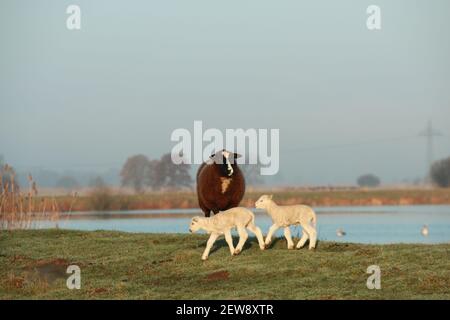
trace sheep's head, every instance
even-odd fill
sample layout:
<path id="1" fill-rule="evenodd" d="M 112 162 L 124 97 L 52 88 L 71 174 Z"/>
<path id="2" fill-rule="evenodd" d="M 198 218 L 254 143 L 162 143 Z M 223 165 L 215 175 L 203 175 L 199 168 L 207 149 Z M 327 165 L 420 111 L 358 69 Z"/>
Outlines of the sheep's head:
<path id="1" fill-rule="evenodd" d="M 202 217 L 196 216 L 194 217 L 193 217 L 190 224 L 189 231 L 192 233 L 194 233 L 200 230 L 201 228 L 201 221 Z"/>
<path id="2" fill-rule="evenodd" d="M 236 159 L 242 156 L 240 155 L 223 149 L 210 156 L 210 163 L 214 163 L 220 167 L 220 170 L 222 175 L 227 177 L 231 177 L 235 171 L 234 167 L 236 166 Z"/>
<path id="3" fill-rule="evenodd" d="M 272 203 L 273 202 L 272 199 L 273 195 L 262 195 L 255 203 L 255 207 L 261 209 L 266 209 L 268 205 Z"/>

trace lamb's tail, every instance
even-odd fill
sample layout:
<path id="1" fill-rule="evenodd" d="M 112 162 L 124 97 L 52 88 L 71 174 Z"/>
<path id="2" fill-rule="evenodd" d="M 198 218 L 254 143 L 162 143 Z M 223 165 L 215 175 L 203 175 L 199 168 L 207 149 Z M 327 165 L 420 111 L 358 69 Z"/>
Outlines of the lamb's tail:
<path id="1" fill-rule="evenodd" d="M 317 218 L 315 213 L 314 210 L 311 209 L 312 216 L 311 217 L 311 222 L 313 227 L 315 228 L 317 223 Z"/>

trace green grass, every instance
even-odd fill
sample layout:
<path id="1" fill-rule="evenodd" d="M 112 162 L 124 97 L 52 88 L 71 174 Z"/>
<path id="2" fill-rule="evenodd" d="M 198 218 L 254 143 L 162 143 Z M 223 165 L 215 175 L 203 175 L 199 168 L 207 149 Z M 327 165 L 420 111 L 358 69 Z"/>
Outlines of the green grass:
<path id="1" fill-rule="evenodd" d="M 137 234 L 103 231 L 90 232 L 51 230 L 25 231 L 0 232 L 0 299 L 233 299 L 450 299 L 450 244 L 428 245 L 397 244 L 393 245 L 369 245 L 320 242 L 315 252 L 304 249 L 295 251 L 287 250 L 285 240 L 279 238 L 269 250 L 260 251 L 254 239 L 250 239 L 240 256 L 230 257 L 224 240 L 217 241 L 208 261 L 201 261 L 201 254 L 205 246 L 206 235 Z M 82 286 L 80 290 L 67 290 L 65 269 L 71 264 L 77 264 L 81 269 Z M 370 290 L 366 288 L 367 267 L 374 264 L 381 267 L 381 290 Z"/>

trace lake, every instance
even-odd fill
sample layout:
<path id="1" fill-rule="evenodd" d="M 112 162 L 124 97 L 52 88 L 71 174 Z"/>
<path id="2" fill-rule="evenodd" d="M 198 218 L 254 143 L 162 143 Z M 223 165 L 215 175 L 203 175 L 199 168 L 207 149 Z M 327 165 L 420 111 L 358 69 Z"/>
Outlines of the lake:
<path id="1" fill-rule="evenodd" d="M 319 240 L 346 242 L 383 244 L 390 243 L 450 243 L 450 205 L 428 205 L 426 206 L 380 206 L 348 207 L 315 207 L 318 219 L 317 227 Z M 112 230 L 130 232 L 159 233 L 188 233 L 188 226 L 191 218 L 196 215 L 202 215 L 198 209 L 178 210 L 150 210 L 107 212 L 75 212 L 64 215 L 58 223 L 58 228 L 81 230 Z M 254 210 L 256 217 L 256 223 L 262 230 L 265 235 L 272 221 L 263 211 Z M 55 227 L 55 222 L 43 221 L 36 227 L 41 228 Z M 429 233 L 427 237 L 422 236 L 421 229 L 423 225 L 428 225 Z M 293 236 L 299 237 L 300 227 L 291 227 Z M 342 237 L 338 237 L 335 231 L 341 227 L 347 234 Z M 276 235 L 283 236 L 281 228 Z"/>

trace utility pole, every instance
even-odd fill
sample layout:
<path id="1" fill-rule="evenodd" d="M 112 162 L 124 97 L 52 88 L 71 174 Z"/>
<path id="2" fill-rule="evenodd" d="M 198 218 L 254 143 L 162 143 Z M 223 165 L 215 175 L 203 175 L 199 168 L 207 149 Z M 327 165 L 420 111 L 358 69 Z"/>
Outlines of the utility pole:
<path id="1" fill-rule="evenodd" d="M 429 120 L 426 129 L 418 135 L 422 136 L 426 138 L 426 152 L 427 166 L 426 177 L 426 181 L 429 182 L 429 171 L 433 162 L 433 137 L 443 135 L 438 131 L 433 129 L 431 120 Z"/>

